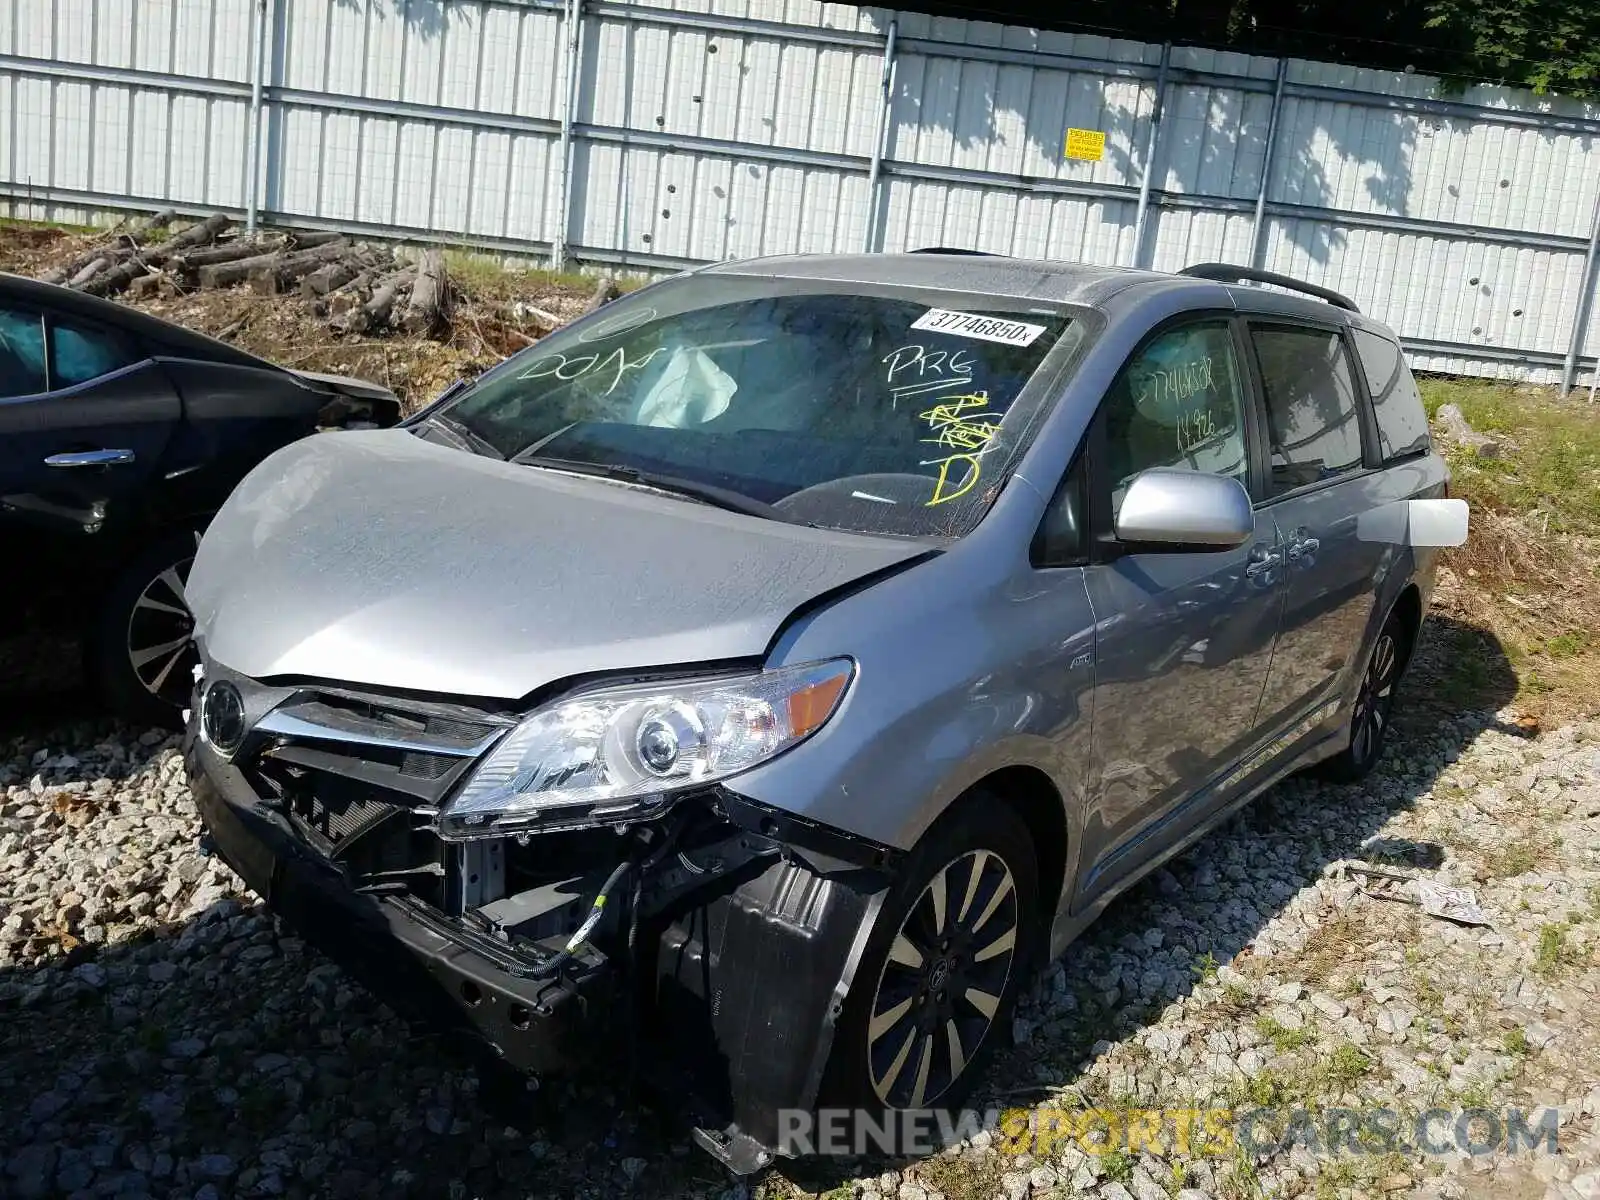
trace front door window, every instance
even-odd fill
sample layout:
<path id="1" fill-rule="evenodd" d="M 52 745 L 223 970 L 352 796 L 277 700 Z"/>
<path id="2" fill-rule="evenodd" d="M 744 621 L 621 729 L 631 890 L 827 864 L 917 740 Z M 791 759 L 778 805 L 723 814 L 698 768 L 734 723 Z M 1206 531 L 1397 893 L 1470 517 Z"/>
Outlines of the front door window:
<path id="1" fill-rule="evenodd" d="M 1248 467 L 1244 429 L 1244 394 L 1229 323 L 1219 320 L 1190 325 L 1159 335 L 1134 356 L 1116 380 L 1106 400 L 1106 446 L 1115 511 L 1133 477 L 1153 467 L 1180 468 L 1223 475 L 1246 482 Z"/>

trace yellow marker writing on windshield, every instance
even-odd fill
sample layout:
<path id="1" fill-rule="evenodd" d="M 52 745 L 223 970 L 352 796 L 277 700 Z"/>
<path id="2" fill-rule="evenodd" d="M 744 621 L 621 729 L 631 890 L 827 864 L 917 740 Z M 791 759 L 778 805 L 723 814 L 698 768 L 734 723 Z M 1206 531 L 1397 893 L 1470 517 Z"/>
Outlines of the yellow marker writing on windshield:
<path id="1" fill-rule="evenodd" d="M 920 415 L 929 425 L 933 436 L 923 441 L 962 452 L 922 464 L 939 468 L 933 497 L 926 504 L 930 507 L 960 499 L 975 486 L 981 474 L 980 456 L 998 430 L 1000 415 L 986 410 L 990 400 L 987 392 L 949 397 Z"/>
<path id="2" fill-rule="evenodd" d="M 926 506 L 931 507 L 961 498 L 975 486 L 981 473 L 981 467 L 977 454 L 957 454 L 943 460 L 923 465 L 937 465 L 939 469 L 933 498 L 928 501 Z M 962 473 L 952 482 L 951 474 L 953 466 Z"/>
<path id="3" fill-rule="evenodd" d="M 943 402 L 919 415 L 928 422 L 934 437 L 923 440 L 939 445 L 962 450 L 981 450 L 999 429 L 999 414 L 985 411 L 974 413 L 968 410 L 986 408 L 989 402 L 987 391 L 973 394 L 945 398 Z"/>

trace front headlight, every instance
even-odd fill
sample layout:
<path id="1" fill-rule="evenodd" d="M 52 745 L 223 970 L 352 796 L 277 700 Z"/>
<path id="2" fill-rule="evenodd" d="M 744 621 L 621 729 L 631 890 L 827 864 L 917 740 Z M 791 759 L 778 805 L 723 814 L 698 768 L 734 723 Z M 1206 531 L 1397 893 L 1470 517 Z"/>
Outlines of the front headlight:
<path id="1" fill-rule="evenodd" d="M 854 674 L 851 660 L 834 660 L 743 675 L 601 688 L 564 699 L 527 717 L 484 758 L 440 816 L 440 836 L 461 839 L 633 820 L 653 815 L 684 789 L 721 780 L 763 762 L 793 746 L 822 726 L 835 712 Z"/>

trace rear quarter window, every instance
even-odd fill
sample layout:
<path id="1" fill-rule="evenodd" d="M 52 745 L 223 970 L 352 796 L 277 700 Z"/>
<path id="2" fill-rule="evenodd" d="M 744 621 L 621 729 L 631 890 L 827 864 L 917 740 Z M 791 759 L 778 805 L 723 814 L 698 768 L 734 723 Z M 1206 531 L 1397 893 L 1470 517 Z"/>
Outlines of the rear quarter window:
<path id="1" fill-rule="evenodd" d="M 1358 329 L 1353 331 L 1356 349 L 1373 398 L 1382 457 L 1387 462 L 1427 452 L 1431 446 L 1426 412 L 1417 385 L 1398 343 L 1380 335 Z"/>
<path id="2" fill-rule="evenodd" d="M 104 376 L 140 361 L 143 356 L 127 338 L 113 330 L 60 318 L 51 320 L 52 387 L 57 389 L 75 386 Z"/>

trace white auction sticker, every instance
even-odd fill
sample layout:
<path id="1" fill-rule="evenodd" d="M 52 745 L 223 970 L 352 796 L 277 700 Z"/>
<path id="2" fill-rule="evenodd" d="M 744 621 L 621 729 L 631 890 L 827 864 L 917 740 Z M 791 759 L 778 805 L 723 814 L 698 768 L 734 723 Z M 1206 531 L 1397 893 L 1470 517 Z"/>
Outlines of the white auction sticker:
<path id="1" fill-rule="evenodd" d="M 910 328 L 973 338 L 1019 346 L 1029 346 L 1047 330 L 1044 326 L 951 310 L 931 309 L 916 320 Z"/>

